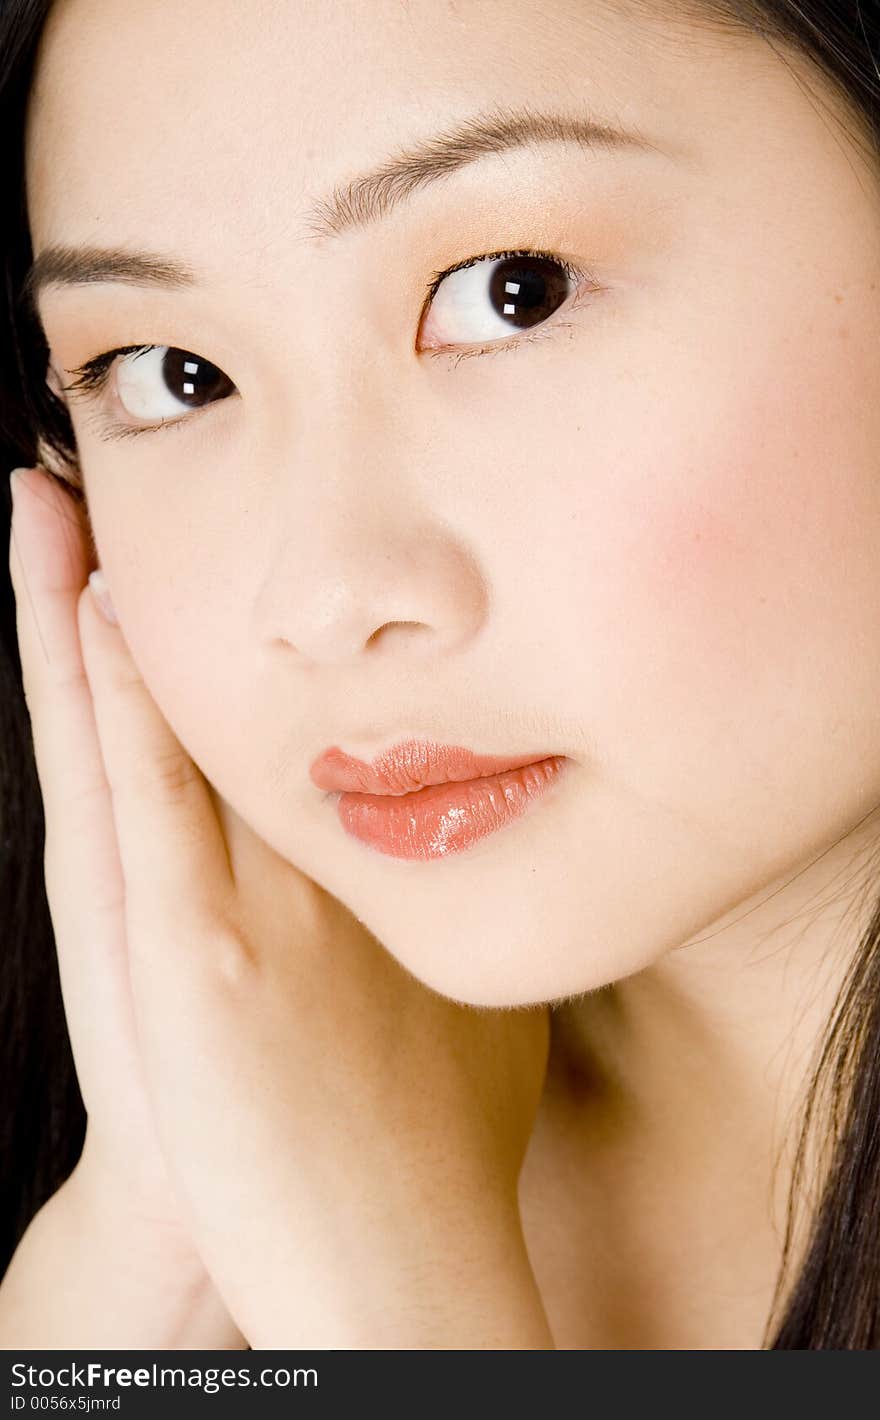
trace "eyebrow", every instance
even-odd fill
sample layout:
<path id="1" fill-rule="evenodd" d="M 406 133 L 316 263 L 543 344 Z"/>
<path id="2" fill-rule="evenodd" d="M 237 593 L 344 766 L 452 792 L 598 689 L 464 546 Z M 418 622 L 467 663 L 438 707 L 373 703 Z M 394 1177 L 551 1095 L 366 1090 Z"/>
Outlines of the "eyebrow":
<path id="1" fill-rule="evenodd" d="M 496 153 L 548 143 L 574 143 L 589 151 L 626 149 L 665 152 L 636 129 L 629 130 L 591 116 L 541 111 L 528 106 L 514 110 L 498 110 L 476 115 L 334 188 L 328 196 L 315 202 L 306 213 L 307 240 L 319 242 L 385 219 L 417 191 L 474 162 Z M 174 258 L 158 253 L 117 248 L 76 247 L 54 244 L 43 249 L 31 265 L 22 287 L 22 298 L 35 306 L 39 293 L 47 287 L 104 282 L 123 282 L 140 286 L 170 288 L 191 287 L 200 281 L 196 270 Z"/>

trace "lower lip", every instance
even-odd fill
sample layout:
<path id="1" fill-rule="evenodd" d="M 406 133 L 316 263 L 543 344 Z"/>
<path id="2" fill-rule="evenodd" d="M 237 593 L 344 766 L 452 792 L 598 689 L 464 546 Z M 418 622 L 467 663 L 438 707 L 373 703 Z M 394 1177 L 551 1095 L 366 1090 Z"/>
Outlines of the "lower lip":
<path id="1" fill-rule="evenodd" d="M 570 761 L 566 756 L 558 756 L 483 778 L 434 785 L 400 796 L 346 792 L 338 795 L 337 814 L 345 831 L 378 852 L 400 859 L 438 859 L 462 851 L 521 816 L 551 788 Z"/>

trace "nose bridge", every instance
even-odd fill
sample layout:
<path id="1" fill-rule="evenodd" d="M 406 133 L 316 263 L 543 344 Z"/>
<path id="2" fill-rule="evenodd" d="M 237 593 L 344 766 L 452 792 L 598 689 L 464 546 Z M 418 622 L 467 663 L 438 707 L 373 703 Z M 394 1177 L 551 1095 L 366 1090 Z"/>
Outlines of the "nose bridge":
<path id="1" fill-rule="evenodd" d="M 286 326 L 282 339 L 288 350 L 287 365 L 300 372 L 300 383 L 310 407 L 300 410 L 300 422 L 304 427 L 313 416 L 321 422 L 338 418 L 356 425 L 364 435 L 372 428 L 394 427 L 396 414 L 404 412 L 403 390 L 419 369 L 414 343 L 415 332 L 407 322 L 417 319 L 402 288 L 388 287 L 394 272 L 382 269 L 376 251 L 359 253 L 356 246 L 364 237 L 343 238 L 337 248 L 310 252 L 299 268 L 298 294 L 291 311 L 281 317 Z M 278 320 L 277 309 L 270 318 Z"/>
<path id="2" fill-rule="evenodd" d="M 380 263 L 374 248 L 356 249 L 357 236 L 349 246 L 345 237 L 338 248 L 310 251 L 298 264 L 292 261 L 284 288 L 262 292 L 260 315 L 269 369 L 269 407 L 265 412 L 273 446 L 265 452 L 285 483 L 290 477 L 290 493 L 301 509 L 304 497 L 317 517 L 334 517 L 338 508 L 345 522 L 378 515 L 381 521 L 431 519 L 440 490 L 429 469 L 438 416 L 454 443 L 457 426 L 444 399 L 436 400 L 437 386 L 415 345 L 417 313 L 404 279 L 389 287 L 392 276 Z M 457 462 L 444 459 L 447 475 Z"/>
<path id="3" fill-rule="evenodd" d="M 341 353 L 334 391 L 334 402 L 340 418 L 364 434 L 373 428 L 378 432 L 397 422 L 392 417 L 395 405 L 402 406 L 406 381 L 402 361 L 394 359 L 391 352 L 374 344 L 367 344 L 363 340 L 348 344 Z"/>
<path id="4" fill-rule="evenodd" d="M 388 433 L 383 415 L 384 400 L 361 380 L 354 382 L 345 381 L 342 387 L 314 396 L 308 419 L 294 433 L 281 458 L 282 467 L 290 470 L 291 458 L 294 465 L 292 484 L 305 493 L 313 515 L 324 529 L 340 522 L 356 533 L 367 534 L 370 519 L 381 512 L 380 522 L 386 522 L 390 509 L 383 509 L 385 498 L 393 490 L 384 478 L 398 462 L 398 451 L 393 434 Z M 399 472 L 395 478 L 394 503 L 406 496 Z"/>
<path id="5" fill-rule="evenodd" d="M 294 413 L 285 434 L 286 455 L 320 464 L 325 487 L 337 486 L 341 492 L 353 492 L 351 482 L 374 502 L 383 498 L 383 490 L 399 501 L 407 500 L 407 487 L 412 495 L 421 467 L 419 431 L 427 428 L 428 410 L 420 416 L 419 383 L 404 354 L 378 342 L 370 344 L 362 334 L 331 350 L 323 346 L 320 358 L 306 364 L 305 407 Z"/>

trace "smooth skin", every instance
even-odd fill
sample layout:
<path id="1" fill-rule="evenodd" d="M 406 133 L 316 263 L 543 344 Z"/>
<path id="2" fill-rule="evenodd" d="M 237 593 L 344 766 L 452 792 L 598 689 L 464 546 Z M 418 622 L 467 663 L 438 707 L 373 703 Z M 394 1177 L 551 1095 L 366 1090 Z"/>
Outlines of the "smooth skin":
<path id="1" fill-rule="evenodd" d="M 339 904 L 406 973 L 452 1002 L 500 1008 L 553 1004 L 548 1068 L 518 1182 L 518 1220 L 556 1347 L 760 1346 L 780 1259 L 793 1135 L 805 1077 L 872 901 L 880 820 L 880 401 L 880 183 L 855 122 L 806 63 L 756 37 L 703 27 L 669 6 L 515 0 L 307 5 L 154 0 L 120 10 L 108 0 L 58 0 L 41 49 L 27 132 L 28 205 L 35 254 L 54 243 L 145 248 L 189 264 L 198 282 L 172 290 L 115 281 L 45 288 L 38 306 L 61 385 L 98 353 L 143 342 L 177 346 L 219 366 L 237 392 L 163 430 L 111 439 L 107 419 L 138 423 L 112 387 L 91 400 L 67 394 L 80 462 L 63 474 L 80 484 L 128 653 L 159 716 L 205 778 L 255 925 L 292 869 Z M 575 762 L 558 792 L 501 833 L 441 862 L 400 864 L 346 837 L 307 768 L 329 744 L 368 758 L 410 734 L 494 753 L 565 753 Z M 358 173 L 478 112 L 528 104 L 620 122 L 651 144 L 621 152 L 551 142 L 484 157 L 340 239 L 313 241 L 306 212 Z M 430 276 L 469 258 L 523 246 L 565 255 L 596 282 L 539 340 L 479 354 L 472 310 L 441 300 L 419 325 Z M 160 1143 L 190 1208 L 204 1179 L 209 1192 L 200 1245 L 215 1241 L 209 1170 L 185 1148 L 178 1110 L 210 1111 L 211 1080 L 153 1076 Z M 205 943 L 181 952 L 181 1003 L 191 968 L 228 979 L 229 903 L 219 902 L 218 964 Z M 332 1179 L 344 1171 L 328 1074 L 311 1124 Z M 260 1283 L 228 1272 L 220 1255 L 210 1268 L 239 1325 L 251 1322 Z M 210 997 L 229 1059 L 247 1058 L 254 1012 L 226 1012 L 226 990 Z M 243 925 L 249 949 L 298 988 L 301 954 L 288 964 L 270 922 L 265 946 Z M 323 1014 L 304 1028 L 319 1071 L 335 1069 L 336 1032 Z M 466 1132 L 482 1065 L 448 1082 Z M 355 971 L 343 1017 L 384 1001 Z M 307 959 L 321 1000 L 336 968 L 334 948 Z M 279 1086 L 304 1047 L 294 1025 L 273 1066 Z M 226 1151 L 247 1196 L 260 1178 L 254 1160 Z M 146 1071 L 183 1057 L 147 1033 Z M 532 1296 L 519 1271 L 490 1312 Z M 363 1020 L 353 1034 L 350 1081 L 363 1065 Z M 260 971 L 231 975 L 259 998 Z M 379 1156 L 358 1155 L 367 1192 Z"/>
<path id="2" fill-rule="evenodd" d="M 17 475 L 10 558 L 24 680 L 47 819 L 46 882 L 59 951 L 65 1007 L 89 1125 L 75 1189 L 97 1197 L 129 1200 L 128 1228 L 142 1243 L 145 1232 L 168 1263 L 165 1292 L 173 1277 L 226 1327 L 208 1278 L 251 1347 L 553 1347 L 518 1220 L 517 1182 L 543 1080 L 548 1038 L 547 1010 L 487 1013 L 450 1002 L 411 977 L 345 908 L 254 835 L 227 842 L 211 790 L 157 709 L 118 629 L 103 619 L 84 580 L 89 567 L 84 523 L 72 499 L 36 468 Z M 49 1337 L 43 1292 L 38 1321 L 29 1302 L 31 1276 L 14 1263 L 0 1295 L 0 1335 L 7 1346 L 110 1344 L 110 1325 L 132 1328 L 131 1318 L 87 1317 L 78 1335 Z M 196 1259 L 207 1273 L 197 1294 Z M 125 1344 L 146 1343 L 130 1328 Z"/>

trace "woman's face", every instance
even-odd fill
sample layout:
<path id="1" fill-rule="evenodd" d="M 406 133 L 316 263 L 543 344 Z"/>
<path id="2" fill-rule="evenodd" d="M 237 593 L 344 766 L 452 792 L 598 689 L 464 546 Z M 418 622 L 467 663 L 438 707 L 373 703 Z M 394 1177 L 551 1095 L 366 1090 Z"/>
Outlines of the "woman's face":
<path id="1" fill-rule="evenodd" d="M 117 366 L 105 390 L 69 399 L 96 544 L 127 641 L 161 710 L 213 786 L 231 835 L 247 827 L 343 901 L 419 979 L 465 1002 L 512 1005 L 588 990 L 648 966 L 835 841 L 880 800 L 880 195 L 872 169 L 839 127 L 831 94 L 760 39 L 712 32 L 625 5 L 484 0 L 244 5 L 226 0 L 111 5 L 110 0 L 64 0 L 53 7 L 40 58 L 27 131 L 28 198 L 35 255 L 54 245 L 146 252 L 191 269 L 192 284 L 97 280 L 45 284 L 38 307 L 60 377 L 113 348 L 154 344 L 208 362 L 186 400 L 184 357 L 163 377 L 162 352 Z M 308 768 L 331 745 L 367 760 L 410 736 L 500 755 L 567 755 L 566 772 L 526 814 L 465 850 L 422 861 L 387 856 L 348 836 Z M 525 109 L 621 126 L 642 143 L 539 142 L 493 150 L 432 180 L 386 179 L 368 210 L 349 181 L 479 116 L 508 116 Z M 498 253 L 526 248 L 556 260 L 522 267 L 548 300 L 542 320 L 506 312 L 492 278 Z M 319 237 L 314 217 L 335 191 L 347 221 Z M 423 313 L 430 278 L 474 258 L 484 258 L 445 280 Z"/>

